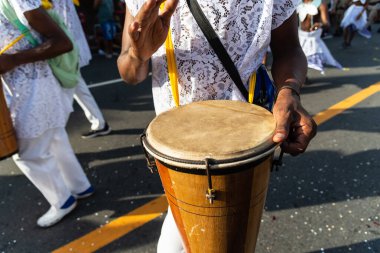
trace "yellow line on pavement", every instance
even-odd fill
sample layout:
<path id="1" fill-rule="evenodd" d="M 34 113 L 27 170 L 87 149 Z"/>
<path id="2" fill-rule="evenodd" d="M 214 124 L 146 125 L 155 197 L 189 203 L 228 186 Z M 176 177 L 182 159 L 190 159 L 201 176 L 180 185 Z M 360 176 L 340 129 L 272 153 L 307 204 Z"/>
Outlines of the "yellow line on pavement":
<path id="1" fill-rule="evenodd" d="M 52 252 L 55 253 L 64 253 L 68 252 L 77 253 L 91 253 L 105 246 L 135 229 L 156 218 L 166 211 L 168 206 L 166 197 L 163 195 L 155 199 L 129 213 L 107 224 L 101 228 L 95 230 L 72 242 Z M 313 117 L 317 124 L 319 125 L 359 103 L 375 93 L 380 91 L 380 81 L 334 105 L 324 111 L 317 114 Z"/>
<path id="2" fill-rule="evenodd" d="M 65 252 L 80 253 L 91 253 L 105 246 L 135 229 L 160 216 L 163 212 L 167 211 L 168 204 L 164 195 L 163 195 L 155 199 L 129 213 L 123 216 L 118 218 L 102 227 L 97 229 L 74 241 L 52 252 L 55 253 L 61 253 Z"/>
<path id="3" fill-rule="evenodd" d="M 349 108 L 354 106 L 367 98 L 375 93 L 380 91 L 380 82 L 377 83 L 372 85 L 351 96 L 336 104 L 332 106 L 326 110 L 321 112 L 317 114 L 313 117 L 318 126 L 319 125 L 327 121 L 333 117 L 341 113 Z"/>

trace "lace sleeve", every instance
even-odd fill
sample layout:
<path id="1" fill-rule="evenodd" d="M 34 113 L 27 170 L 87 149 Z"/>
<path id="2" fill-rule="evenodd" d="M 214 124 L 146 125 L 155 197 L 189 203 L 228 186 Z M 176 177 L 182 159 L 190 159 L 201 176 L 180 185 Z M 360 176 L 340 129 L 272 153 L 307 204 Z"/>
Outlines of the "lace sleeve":
<path id="1" fill-rule="evenodd" d="M 29 26 L 29 25 L 24 15 L 25 12 L 39 8 L 41 5 L 41 1 L 39 0 L 8 0 L 13 7 L 18 17 L 23 24 Z"/>
<path id="2" fill-rule="evenodd" d="M 39 8 L 41 5 L 41 1 L 39 0 L 8 0 L 17 12 L 23 13 L 31 10 Z"/>
<path id="3" fill-rule="evenodd" d="M 301 0 L 274 0 L 272 18 L 272 30 L 278 27 L 292 15 L 296 9 L 300 1 Z"/>

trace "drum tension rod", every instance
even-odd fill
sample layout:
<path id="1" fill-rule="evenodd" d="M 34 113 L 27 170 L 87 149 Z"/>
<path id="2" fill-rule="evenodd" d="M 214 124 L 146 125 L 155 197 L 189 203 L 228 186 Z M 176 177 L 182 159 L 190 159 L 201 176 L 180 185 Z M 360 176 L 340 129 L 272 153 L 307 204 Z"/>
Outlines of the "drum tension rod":
<path id="1" fill-rule="evenodd" d="M 210 163 L 209 159 L 206 158 L 205 161 L 206 168 L 206 172 L 208 179 L 208 188 L 206 193 L 206 197 L 209 201 L 210 204 L 214 204 L 213 203 L 216 198 L 216 191 L 213 189 L 212 184 L 211 174 Z"/>
<path id="2" fill-rule="evenodd" d="M 145 148 L 144 143 L 143 145 L 146 135 L 145 131 L 144 133 L 140 135 L 140 140 L 141 146 L 145 155 L 146 163 L 147 161 L 147 166 L 152 174 L 153 173 L 155 172 L 156 166 L 155 161 L 151 159 L 148 153 Z"/>
<path id="3" fill-rule="evenodd" d="M 284 152 L 282 148 L 280 146 L 280 150 L 281 150 L 278 158 L 275 158 L 273 161 L 271 171 L 273 171 L 275 167 L 275 172 L 276 171 L 280 170 L 279 169 L 283 164 L 282 160 L 283 158 Z"/>

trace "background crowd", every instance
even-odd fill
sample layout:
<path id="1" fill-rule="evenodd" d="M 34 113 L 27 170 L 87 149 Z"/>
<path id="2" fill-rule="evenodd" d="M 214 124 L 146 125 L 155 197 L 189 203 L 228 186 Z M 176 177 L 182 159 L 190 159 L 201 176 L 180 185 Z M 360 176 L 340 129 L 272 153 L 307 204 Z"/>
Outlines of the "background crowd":
<path id="1" fill-rule="evenodd" d="M 80 0 L 76 6 L 78 15 L 82 24 L 82 26 L 93 54 L 98 54 L 110 58 L 117 56 L 121 45 L 121 38 L 124 24 L 125 12 L 125 8 L 126 8 L 124 0 L 103 0 L 102 2 L 108 5 L 112 12 L 107 18 L 99 17 L 98 10 L 93 4 L 100 1 L 86 0 Z M 327 15 L 327 25 L 323 25 L 321 39 L 327 39 L 333 37 L 339 37 L 343 36 L 343 29 L 341 25 L 344 15 L 348 8 L 355 2 L 351 0 L 322 0 L 322 5 L 326 7 Z M 376 30 L 372 31 L 372 25 L 377 22 L 380 22 L 380 0 L 363 0 L 362 3 L 365 8 L 367 16 L 367 22 L 365 26 L 370 33 L 375 32 L 380 33 L 380 28 Z M 102 22 L 110 22 L 113 31 L 111 36 L 102 29 Z M 108 41 L 112 40 L 112 44 Z"/>
<path id="2" fill-rule="evenodd" d="M 116 50 L 120 48 L 121 42 L 121 36 L 123 29 L 125 13 L 125 2 L 122 0 L 108 0 L 98 1 L 90 0 L 81 0 L 78 5 L 76 5 L 78 15 L 82 24 L 83 29 L 87 37 L 91 49 L 93 53 L 97 53 L 108 58 L 118 55 Z M 108 28 L 113 30 L 111 34 L 104 32 L 104 24 L 108 22 Z M 102 10 L 106 5 L 109 10 Z M 112 44 L 109 42 L 112 41 Z M 112 50 L 115 49 L 115 52 Z"/>

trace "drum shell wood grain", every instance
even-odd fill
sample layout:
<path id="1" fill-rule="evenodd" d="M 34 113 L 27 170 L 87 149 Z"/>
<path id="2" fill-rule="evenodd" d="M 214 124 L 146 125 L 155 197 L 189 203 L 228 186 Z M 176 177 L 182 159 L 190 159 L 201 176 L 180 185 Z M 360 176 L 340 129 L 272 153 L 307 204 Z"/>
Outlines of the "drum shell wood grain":
<path id="1" fill-rule="evenodd" d="M 16 136 L 15 132 L 7 105 L 4 97 L 2 85 L 0 80 L 0 160 L 4 159 L 11 156 L 16 153 L 18 149 Z"/>
<path id="2" fill-rule="evenodd" d="M 208 187 L 207 175 L 190 174 L 174 170 L 156 159 L 156 163 L 165 192 L 176 223 L 186 248 L 186 253 L 250 253 L 254 252 L 267 192 L 273 156 L 272 154 L 264 159 L 260 163 L 256 163 L 250 168 L 242 170 L 236 167 L 236 173 L 232 173 L 221 175 L 212 175 L 212 181 L 213 187 L 216 191 L 216 199 L 213 204 L 210 204 L 205 195 Z"/>

